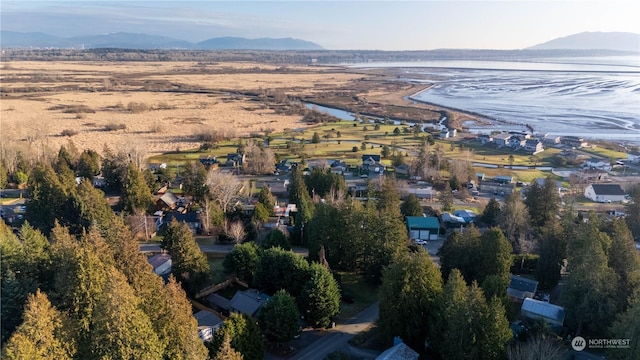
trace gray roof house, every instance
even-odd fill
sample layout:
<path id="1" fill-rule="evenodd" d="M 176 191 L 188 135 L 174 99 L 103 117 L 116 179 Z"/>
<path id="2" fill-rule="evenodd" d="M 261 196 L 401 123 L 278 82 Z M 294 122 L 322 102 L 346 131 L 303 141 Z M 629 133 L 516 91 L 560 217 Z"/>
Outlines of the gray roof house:
<path id="1" fill-rule="evenodd" d="M 562 327 L 564 322 L 565 315 L 565 311 L 563 307 L 546 302 L 540 301 L 530 298 L 525 298 L 521 308 L 521 314 L 526 317 L 532 319 L 542 319 L 550 325 L 556 327 Z"/>
<path id="2" fill-rule="evenodd" d="M 416 360 L 419 358 L 419 354 L 402 342 L 399 342 L 392 347 L 386 350 L 375 359 L 377 360 Z"/>
<path id="3" fill-rule="evenodd" d="M 590 184 L 585 188 L 584 192 L 584 196 L 589 199 L 596 202 L 611 202 L 624 201 L 626 193 L 622 189 L 619 184 Z"/>
<path id="4" fill-rule="evenodd" d="M 148 258 L 148 262 L 153 268 L 154 273 L 163 277 L 167 277 L 171 273 L 172 267 L 172 260 L 170 255 L 166 253 L 161 253 Z"/>
<path id="5" fill-rule="evenodd" d="M 521 300 L 527 298 L 533 298 L 537 289 L 538 281 L 533 280 L 519 276 L 515 275 L 511 275 L 511 280 L 508 288 L 507 289 L 507 296 Z"/>
<path id="6" fill-rule="evenodd" d="M 206 342 L 212 340 L 213 334 L 218 328 L 222 326 L 223 320 L 215 314 L 211 312 L 202 310 L 194 314 L 195 319 L 196 318 L 198 326 L 198 334 L 200 339 Z"/>
<path id="7" fill-rule="evenodd" d="M 249 289 L 244 291 L 237 291 L 233 298 L 231 300 L 229 304 L 229 308 L 230 312 L 243 313 L 253 317 L 263 305 L 267 303 L 270 297 L 265 294 L 260 293 L 257 289 Z"/>

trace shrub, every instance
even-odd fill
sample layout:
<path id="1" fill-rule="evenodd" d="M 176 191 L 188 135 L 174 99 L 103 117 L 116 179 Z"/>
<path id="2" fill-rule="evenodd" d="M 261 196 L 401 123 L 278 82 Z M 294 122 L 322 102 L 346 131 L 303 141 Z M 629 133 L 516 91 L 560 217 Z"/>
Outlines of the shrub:
<path id="1" fill-rule="evenodd" d="M 127 106 L 127 110 L 132 113 L 140 113 L 145 112 L 149 110 L 149 108 L 147 104 L 142 102 L 129 102 Z"/>
<path id="2" fill-rule="evenodd" d="M 125 123 L 115 124 L 117 123 L 110 123 L 106 125 L 105 124 L 104 130 L 107 131 L 125 130 L 127 128 Z"/>
<path id="3" fill-rule="evenodd" d="M 79 132 L 77 130 L 71 129 L 66 129 L 61 132 L 61 136 L 68 136 L 70 137 L 78 134 Z"/>

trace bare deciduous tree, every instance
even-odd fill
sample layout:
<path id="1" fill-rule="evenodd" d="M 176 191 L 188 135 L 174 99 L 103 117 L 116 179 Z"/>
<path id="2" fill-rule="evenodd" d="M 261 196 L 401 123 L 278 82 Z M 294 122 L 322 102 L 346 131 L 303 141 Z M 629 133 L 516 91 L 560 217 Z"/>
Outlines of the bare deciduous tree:
<path id="1" fill-rule="evenodd" d="M 241 221 L 235 221 L 229 225 L 227 231 L 227 235 L 232 238 L 233 238 L 236 243 L 241 243 L 243 242 L 247 235 L 243 225 Z"/>
<path id="2" fill-rule="evenodd" d="M 208 171 L 206 182 L 212 200 L 216 201 L 224 212 L 228 210 L 231 203 L 235 200 L 239 198 L 244 187 L 244 185 L 234 174 L 221 172 L 213 168 Z"/>
<path id="3" fill-rule="evenodd" d="M 271 149 L 258 146 L 253 140 L 249 140 L 244 146 L 245 162 L 244 169 L 247 173 L 254 174 L 271 174 L 275 169 L 275 157 Z"/>

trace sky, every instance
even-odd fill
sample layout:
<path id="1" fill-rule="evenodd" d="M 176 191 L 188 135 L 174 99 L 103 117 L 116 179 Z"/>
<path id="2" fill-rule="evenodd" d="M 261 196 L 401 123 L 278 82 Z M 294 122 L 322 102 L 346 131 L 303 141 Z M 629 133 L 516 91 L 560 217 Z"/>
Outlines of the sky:
<path id="1" fill-rule="evenodd" d="M 13 1 L 1 0 L 0 5 L 0 29 L 23 32 L 40 32 L 63 37 L 123 32 L 141 33 L 166 36 L 196 43 L 213 37 L 234 36 L 251 38 L 270 37 L 291 37 L 315 42 L 327 49 L 340 50 L 428 50 L 445 48 L 456 49 L 521 49 L 561 37 L 587 31 L 615 31 L 640 33 L 640 6 L 630 0 L 570 1 L 373 1 L 369 0 L 347 1 L 124 1 Z"/>

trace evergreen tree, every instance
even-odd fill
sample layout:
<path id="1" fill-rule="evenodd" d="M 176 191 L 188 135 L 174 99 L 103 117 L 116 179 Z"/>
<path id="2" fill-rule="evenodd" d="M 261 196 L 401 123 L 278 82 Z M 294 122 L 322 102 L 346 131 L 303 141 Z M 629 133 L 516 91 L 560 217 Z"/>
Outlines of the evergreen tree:
<path id="1" fill-rule="evenodd" d="M 96 151 L 88 149 L 83 151 L 80 155 L 77 165 L 77 172 L 78 176 L 85 178 L 92 179 L 96 175 L 100 174 L 102 158 Z"/>
<path id="2" fill-rule="evenodd" d="M 482 214 L 481 219 L 484 223 L 490 226 L 496 226 L 501 215 L 501 208 L 499 202 L 495 198 L 491 198 L 487 204 Z"/>
<path id="3" fill-rule="evenodd" d="M 304 286 L 298 300 L 299 307 L 304 315 L 306 321 L 312 326 L 316 328 L 327 327 L 329 326 L 333 317 L 339 313 L 340 309 L 340 290 L 336 281 L 330 271 L 319 263 L 312 263 L 309 269 L 310 277 Z"/>
<path id="4" fill-rule="evenodd" d="M 225 334 L 222 344 L 221 348 L 213 358 L 213 360 L 243 360 L 242 354 L 236 351 L 231 346 L 231 339 L 229 335 Z"/>
<path id="5" fill-rule="evenodd" d="M 291 246 L 286 236 L 280 229 L 275 229 L 270 231 L 262 242 L 262 247 L 266 249 L 274 247 L 279 247 L 285 250 L 291 250 Z"/>
<path id="6" fill-rule="evenodd" d="M 400 196 L 397 189 L 397 184 L 395 180 L 388 177 L 384 177 L 382 183 L 381 188 L 377 195 L 378 199 L 376 205 L 377 209 L 381 212 L 387 214 L 391 216 L 400 216 Z"/>
<path id="7" fill-rule="evenodd" d="M 236 244 L 231 251 L 225 257 L 223 265 L 226 271 L 230 273 L 235 273 L 237 277 L 250 283 L 251 283 L 257 268 L 260 256 L 260 248 L 253 242 L 246 242 L 241 244 Z"/>
<path id="8" fill-rule="evenodd" d="M 503 281 L 504 289 L 508 286 L 510 275 L 510 267 L 512 263 L 512 248 L 500 229 L 495 227 L 486 231 L 481 235 L 478 250 L 480 261 L 474 279 L 481 283 L 489 276 L 497 275 Z"/>
<path id="9" fill-rule="evenodd" d="M 258 202 L 262 204 L 269 212 L 269 215 L 272 215 L 274 210 L 273 210 L 276 204 L 276 199 L 271 192 L 269 187 L 265 184 L 261 189 L 257 196 L 257 198 Z"/>
<path id="10" fill-rule="evenodd" d="M 124 275 L 112 267 L 108 272 L 104 290 L 97 303 L 91 326 L 91 353 L 94 358 L 111 359 L 162 359 L 163 349 L 157 335 L 154 331 L 149 317 L 139 308 L 140 299 L 134 294 L 132 289 L 128 284 Z"/>
<path id="11" fill-rule="evenodd" d="M 74 355 L 74 347 L 73 340 L 64 328 L 63 323 L 62 315 L 56 308 L 52 306 L 46 295 L 38 290 L 35 294 L 29 295 L 24 313 L 24 321 L 15 331 L 5 346 L 2 357 L 8 359 L 72 359 Z"/>
<path id="12" fill-rule="evenodd" d="M 71 193 L 64 205 L 64 212 L 58 219 L 63 226 L 67 226 L 73 234 L 80 234 L 84 231 L 88 230 L 91 225 L 95 223 L 101 230 L 105 230 L 111 222 L 114 216 L 113 211 L 104 197 L 104 193 L 100 190 L 95 188 L 89 180 L 83 179 L 79 185 Z"/>
<path id="13" fill-rule="evenodd" d="M 199 161 L 192 161 L 185 164 L 184 171 L 182 174 L 183 178 L 183 189 L 187 194 L 191 194 L 194 198 L 195 202 L 205 197 L 208 190 L 206 185 L 207 171 L 203 164 Z"/>
<path id="14" fill-rule="evenodd" d="M 453 205 L 454 203 L 452 190 L 450 184 L 446 181 L 444 190 L 441 193 L 442 211 L 447 212 L 449 212 L 453 210 Z"/>
<path id="15" fill-rule="evenodd" d="M 478 249 L 480 245 L 480 232 L 473 226 L 466 229 L 463 233 L 453 232 L 444 242 L 442 246 L 438 251 L 438 255 L 440 259 L 440 268 L 444 279 L 449 278 L 451 271 L 457 269 L 461 273 L 465 280 L 469 283 L 475 279 L 478 272 L 478 266 L 480 262 L 480 255 Z"/>
<path id="16" fill-rule="evenodd" d="M 620 219 L 615 219 L 611 224 L 610 239 L 611 237 L 611 247 L 608 255 L 608 263 L 610 268 L 615 271 L 619 278 L 616 300 L 618 312 L 625 311 L 628 306 L 630 301 L 640 297 L 640 254 L 636 251 L 634 242 L 631 233 L 627 227 L 625 221 Z"/>
<path id="17" fill-rule="evenodd" d="M 434 312 L 434 302 L 442 291 L 442 280 L 439 270 L 429 257 L 427 252 L 421 250 L 417 252 L 400 256 L 385 270 L 380 289 L 380 308 L 379 325 L 383 342 L 390 343 L 393 337 L 400 336 L 406 344 L 420 350 L 431 330 L 431 318 Z"/>
<path id="18" fill-rule="evenodd" d="M 163 290 L 164 299 L 168 307 L 168 312 L 163 320 L 166 325 L 163 329 L 167 336 L 168 341 L 164 351 L 164 358 L 174 360 L 187 360 L 208 359 L 208 350 L 198 335 L 198 324 L 192 313 L 192 306 L 187 298 L 185 293 L 172 276 Z"/>
<path id="19" fill-rule="evenodd" d="M 0 320 L 1 332 L 1 340 L 3 344 L 23 320 L 23 310 L 28 297 L 37 290 L 38 284 L 33 278 L 25 277 L 16 277 L 16 275 L 12 270 L 8 269 L 2 277 L 2 286 L 0 295 L 1 305 L 1 316 Z"/>
<path id="20" fill-rule="evenodd" d="M 450 273 L 448 280 L 443 289 L 442 295 L 437 302 L 438 310 L 435 315 L 433 338 L 434 347 L 444 359 L 503 359 L 506 355 L 506 345 L 513 338 L 504 309 L 501 303 L 495 299 L 487 303 L 485 296 L 475 281 L 469 288 L 465 284 L 459 270 L 455 269 Z"/>
<path id="21" fill-rule="evenodd" d="M 629 229 L 630 230 L 635 241 L 640 242 L 640 184 L 633 186 L 629 191 L 629 194 L 631 194 L 631 200 L 625 204 L 625 220 Z"/>
<path id="22" fill-rule="evenodd" d="M 300 324 L 300 316 L 295 299 L 284 290 L 278 290 L 272 297 L 267 304 L 263 306 L 259 313 L 259 322 L 262 332 L 268 341 L 280 343 L 284 343 L 292 339 L 299 332 Z"/>
<path id="23" fill-rule="evenodd" d="M 201 251 L 192 234 L 188 226 L 184 223 L 179 224 L 175 220 L 167 227 L 163 241 L 163 248 L 167 250 L 172 259 L 172 272 L 178 281 L 182 283 L 187 294 L 193 295 L 207 283 L 211 275 L 211 270 L 205 254 Z"/>
<path id="24" fill-rule="evenodd" d="M 551 219 L 542 230 L 541 236 L 539 240 L 539 246 L 540 256 L 537 263 L 536 272 L 536 279 L 539 281 L 541 289 L 552 289 L 557 285 L 560 279 L 562 266 L 567 253 L 567 239 L 561 223 L 555 219 Z"/>
<path id="25" fill-rule="evenodd" d="M 53 227 L 56 217 L 62 213 L 62 207 L 68 197 L 68 192 L 55 173 L 51 166 L 38 164 L 32 171 L 29 179 L 30 187 L 30 198 L 26 205 L 27 212 L 25 218 L 36 228 L 47 235 Z"/>
<path id="26" fill-rule="evenodd" d="M 618 276 L 608 265 L 606 251 L 611 241 L 607 235 L 599 231 L 594 221 L 589 221 L 588 225 L 578 228 L 577 236 L 572 238 L 569 244 L 568 258 L 569 275 L 566 287 L 562 295 L 562 301 L 566 308 L 566 322 L 571 328 L 576 329 L 576 335 L 581 335 L 584 329 L 591 334 L 602 335 L 611 322 L 616 310 L 615 294 Z"/>
<path id="27" fill-rule="evenodd" d="M 303 286 L 307 279 L 309 265 L 303 257 L 290 251 L 287 251 L 280 248 L 271 248 L 264 251 L 259 261 L 254 278 L 255 285 L 267 294 L 275 294 L 278 290 L 283 289 L 293 296 L 298 296 Z"/>
<path id="28" fill-rule="evenodd" d="M 300 243 L 304 243 L 304 226 L 312 219 L 314 211 L 314 205 L 310 196 L 302 174 L 302 171 L 298 165 L 292 171 L 290 176 L 289 193 L 289 202 L 297 205 L 297 211 L 295 214 L 295 226 L 293 234 L 298 239 Z"/>
<path id="29" fill-rule="evenodd" d="M 636 298 L 631 303 L 628 309 L 624 312 L 617 315 L 615 321 L 612 325 L 609 332 L 612 339 L 629 339 L 630 341 L 629 348 L 611 349 L 607 351 L 607 358 L 617 360 L 636 360 L 638 355 L 640 352 L 640 298 Z"/>
<path id="30" fill-rule="evenodd" d="M 518 194 L 513 193 L 513 194 L 508 195 L 502 208 L 498 222 L 509 242 L 514 245 L 515 248 L 518 254 L 523 250 L 523 238 L 526 234 L 529 228 L 530 222 L 529 213 L 526 206 Z M 527 196 L 533 196 L 529 191 Z"/>
<path id="31" fill-rule="evenodd" d="M 120 200 L 123 211 L 130 213 L 134 213 L 141 210 L 145 212 L 149 211 L 153 205 L 153 199 L 151 191 L 144 178 L 141 171 L 131 162 L 127 167 L 126 174 L 123 185 L 123 192 Z"/>
<path id="32" fill-rule="evenodd" d="M 560 199 L 556 182 L 553 178 L 547 177 L 543 185 L 541 187 L 536 181 L 532 184 L 527 192 L 527 197 L 524 203 L 526 204 L 531 220 L 531 225 L 536 228 L 542 228 L 547 221 L 556 215 L 560 205 Z"/>
<path id="33" fill-rule="evenodd" d="M 409 194 L 400 207 L 401 214 L 406 217 L 407 216 L 423 216 L 424 211 L 420 202 L 419 198 L 414 194 Z"/>
<path id="34" fill-rule="evenodd" d="M 252 318 L 245 314 L 232 313 L 223 323 L 222 327 L 215 332 L 212 341 L 207 344 L 211 358 L 215 357 L 222 348 L 224 338 L 228 336 L 231 340 L 231 346 L 242 355 L 245 360 L 262 360 L 264 356 L 264 350 L 263 337 L 259 326 Z"/>
<path id="35" fill-rule="evenodd" d="M 258 202 L 255 206 L 254 211 L 252 217 L 252 221 L 257 224 L 261 224 L 267 221 L 270 215 L 270 211 L 261 203 Z"/>

